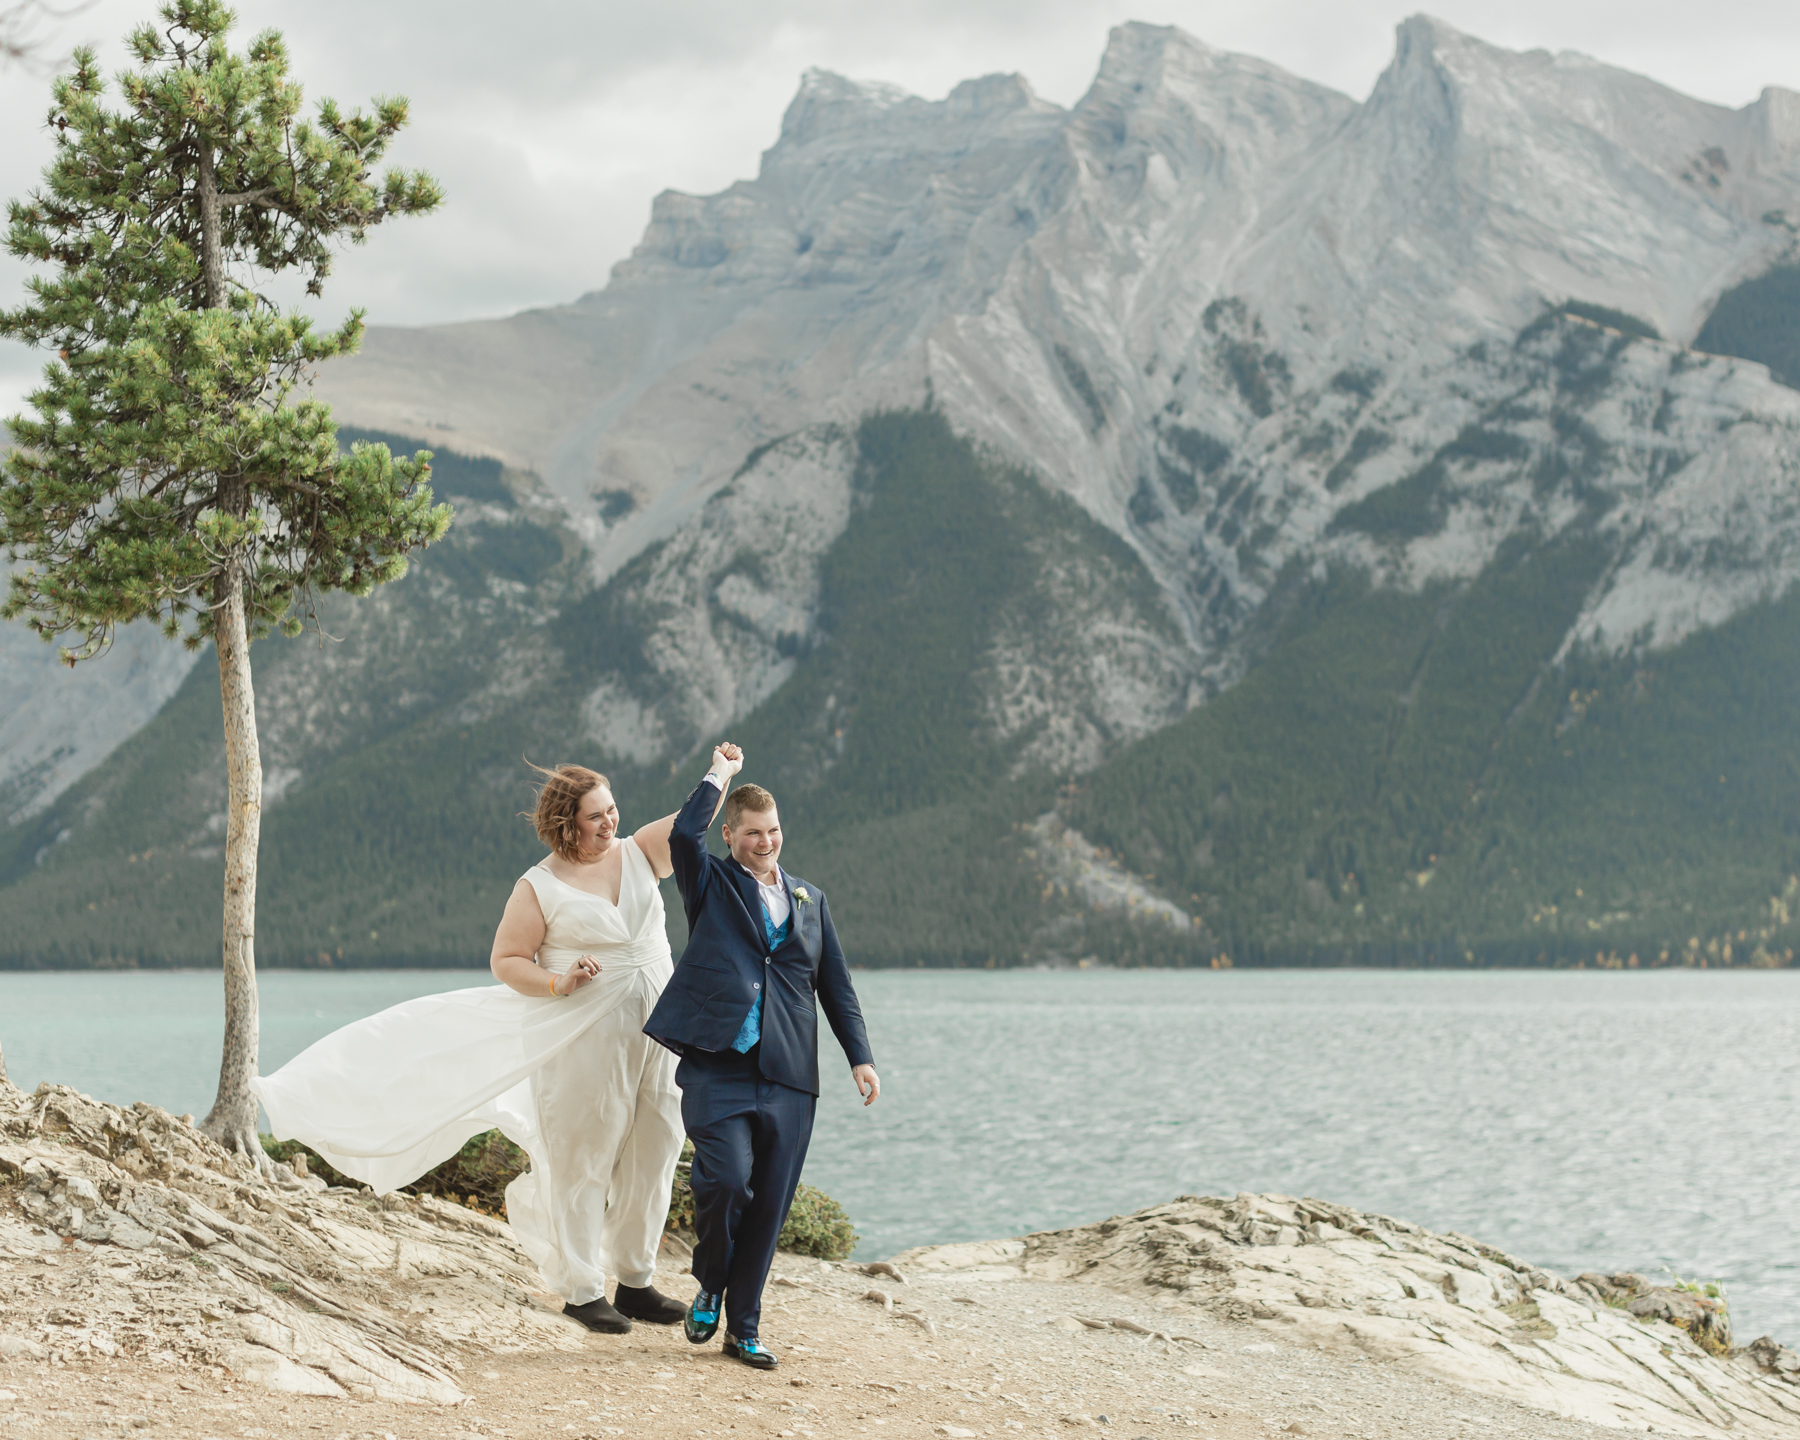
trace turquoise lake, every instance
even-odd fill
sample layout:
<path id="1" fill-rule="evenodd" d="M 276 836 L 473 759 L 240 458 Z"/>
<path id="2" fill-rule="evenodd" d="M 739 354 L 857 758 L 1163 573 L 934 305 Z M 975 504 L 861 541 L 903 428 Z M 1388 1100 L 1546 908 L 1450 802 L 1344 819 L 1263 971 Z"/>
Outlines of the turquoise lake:
<path id="1" fill-rule="evenodd" d="M 862 1111 L 824 1028 L 826 1090 L 805 1178 L 841 1199 L 858 1224 L 866 1257 L 925 1242 L 1009 1235 L 1098 1219 L 1189 1193 L 1281 1192 L 1316 1196 L 1472 1235 L 1562 1273 L 1628 1268 L 1725 1282 L 1740 1344 L 1766 1331 L 1793 1345 L 1800 1339 L 1800 972 L 862 971 L 857 976 L 886 1092 L 877 1107 Z M 105 1099 L 204 1113 L 216 1082 L 222 1008 L 218 973 L 0 973 L 0 1042 L 16 1084 L 55 1079 Z M 330 1029 L 413 995 L 486 982 L 482 971 L 271 972 L 262 974 L 264 1070 L 271 1070 Z"/>

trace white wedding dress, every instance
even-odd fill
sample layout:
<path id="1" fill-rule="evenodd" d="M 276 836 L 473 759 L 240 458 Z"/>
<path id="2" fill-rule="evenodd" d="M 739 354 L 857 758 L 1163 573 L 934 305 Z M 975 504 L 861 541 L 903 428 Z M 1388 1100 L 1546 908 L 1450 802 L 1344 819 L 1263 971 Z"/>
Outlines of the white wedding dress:
<path id="1" fill-rule="evenodd" d="M 566 884 L 539 865 L 525 873 L 542 907 L 547 932 L 536 959 L 548 970 L 562 974 L 584 953 L 597 957 L 601 973 L 566 999 L 527 997 L 504 986 L 484 986 L 417 998 L 344 1027 L 308 1048 L 272 1075 L 251 1081 L 279 1139 L 298 1139 L 339 1170 L 386 1194 L 454 1155 L 469 1138 L 496 1127 L 530 1154 L 531 1166 L 506 1191 L 507 1220 L 557 1293 L 576 1305 L 601 1297 L 607 1272 L 634 1288 L 650 1285 L 683 1133 L 673 1055 L 641 1032 L 672 970 L 661 896 L 649 861 L 630 838 L 623 840 L 619 904 Z"/>

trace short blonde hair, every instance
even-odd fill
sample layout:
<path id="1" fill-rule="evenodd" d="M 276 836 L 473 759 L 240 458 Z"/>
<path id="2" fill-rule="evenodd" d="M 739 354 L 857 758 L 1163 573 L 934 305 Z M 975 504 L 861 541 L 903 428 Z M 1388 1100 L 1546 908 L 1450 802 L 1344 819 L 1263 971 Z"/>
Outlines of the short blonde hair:
<path id="1" fill-rule="evenodd" d="M 724 809 L 724 824 L 736 827 L 745 811 L 760 813 L 774 813 L 776 809 L 775 797 L 767 790 L 755 784 L 745 784 L 732 791 L 726 801 Z"/>
<path id="2" fill-rule="evenodd" d="M 531 765 L 532 769 L 547 777 L 537 796 L 536 808 L 531 817 L 539 839 L 561 858 L 572 863 L 579 863 L 581 856 L 581 841 L 578 820 L 580 804 L 586 796 L 601 787 L 611 788 L 607 777 L 588 768 L 576 765 L 561 765 L 551 769 Z"/>

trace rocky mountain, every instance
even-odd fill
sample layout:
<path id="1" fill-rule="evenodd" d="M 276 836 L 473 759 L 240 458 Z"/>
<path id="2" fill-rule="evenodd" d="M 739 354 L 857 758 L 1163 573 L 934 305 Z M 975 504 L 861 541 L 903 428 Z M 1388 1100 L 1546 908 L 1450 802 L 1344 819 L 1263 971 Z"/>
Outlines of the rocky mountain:
<path id="1" fill-rule="evenodd" d="M 1799 563 L 1800 95 L 1776 89 L 1732 112 L 1577 55 L 1506 52 L 1416 16 L 1365 103 L 1157 26 L 1116 29 L 1088 94 L 1066 111 L 1000 75 L 967 82 L 937 103 L 816 71 L 806 77 L 757 176 L 710 197 L 660 196 L 642 243 L 602 290 L 567 306 L 469 325 L 372 332 L 362 355 L 324 371 L 317 388 L 360 431 L 440 450 L 440 488 L 462 501 L 456 535 L 391 592 L 331 615 L 336 642 L 269 645 L 259 706 L 276 787 L 266 942 L 288 956 L 479 958 L 499 868 L 522 858 L 520 750 L 595 757 L 652 807 L 677 796 L 694 749 L 730 726 L 811 826 L 792 853 L 876 934 L 870 958 L 1003 962 L 1026 956 L 1495 959 L 1784 958 L 1800 759 L 1789 732 L 1800 676 L 1788 597 Z M 94 709 L 32 677 L 27 727 L 3 715 L 15 958 L 121 956 L 108 904 L 180 913 L 140 957 L 173 956 L 205 935 L 214 784 L 203 665 L 145 726 L 171 665 L 89 736 L 40 717 Z M 379 914 L 405 911 L 425 886 L 438 913 L 397 941 Z M 943 857 L 920 887 L 896 879 L 893 855 Z M 143 890 L 116 858 L 153 851 L 156 899 Z M 165 797 L 150 817 L 123 814 L 124 787 Z M 92 921 L 63 922 L 91 886 Z"/>

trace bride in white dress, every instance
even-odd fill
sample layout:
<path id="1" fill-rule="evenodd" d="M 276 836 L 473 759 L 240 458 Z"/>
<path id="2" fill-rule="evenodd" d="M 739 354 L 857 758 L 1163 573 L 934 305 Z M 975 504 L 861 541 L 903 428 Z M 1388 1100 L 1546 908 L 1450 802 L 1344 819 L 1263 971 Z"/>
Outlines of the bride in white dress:
<path id="1" fill-rule="evenodd" d="M 506 1188 L 506 1218 L 573 1318 L 604 1334 L 628 1331 L 634 1318 L 672 1325 L 686 1308 L 653 1289 L 654 1265 L 683 1134 L 673 1055 L 641 1032 L 673 968 L 657 881 L 670 875 L 670 815 L 619 839 L 617 809 L 606 777 L 574 765 L 547 774 L 533 819 L 551 853 L 517 881 L 496 934 L 490 966 L 503 985 L 422 996 L 345 1027 L 314 1044 L 274 1074 L 252 1082 L 279 1139 L 298 1139 L 342 1172 L 386 1194 L 449 1158 L 471 1137 L 496 1127 L 528 1153 L 532 1167 Z M 608 1271 L 619 1281 L 612 1303 L 604 1292 Z"/>

